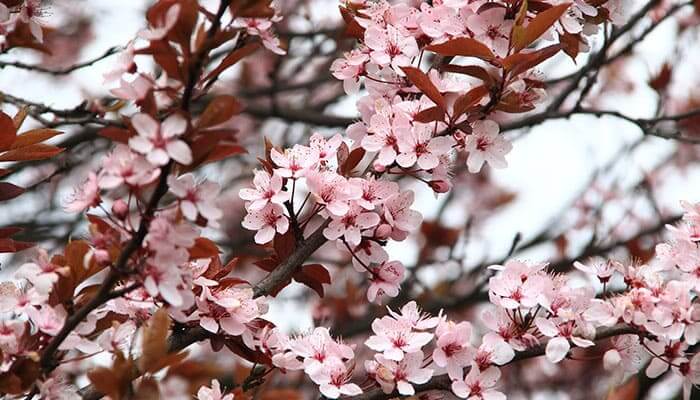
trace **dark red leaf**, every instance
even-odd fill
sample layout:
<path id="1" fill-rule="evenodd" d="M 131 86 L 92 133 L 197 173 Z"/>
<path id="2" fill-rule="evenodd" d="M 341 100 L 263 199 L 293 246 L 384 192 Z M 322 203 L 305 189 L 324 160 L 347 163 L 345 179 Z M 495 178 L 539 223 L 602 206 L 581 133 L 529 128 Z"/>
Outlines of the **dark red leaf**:
<path id="1" fill-rule="evenodd" d="M 497 58 L 487 46 L 475 39 L 463 37 L 460 37 L 438 44 L 427 46 L 425 49 L 446 56 L 457 56 L 474 57 L 488 61 L 496 60 Z"/>
<path id="2" fill-rule="evenodd" d="M 17 197 L 25 192 L 25 189 L 10 183 L 6 182 L 0 182 L 0 201 L 6 201 Z"/>
<path id="3" fill-rule="evenodd" d="M 408 67 L 401 67 L 402 71 L 404 72 L 411 83 L 412 83 L 426 95 L 439 107 L 443 110 L 446 110 L 446 103 L 445 99 L 438 89 L 437 89 L 428 76 L 419 69 L 414 67 L 406 66 Z"/>
<path id="4" fill-rule="evenodd" d="M 15 125 L 13 119 L 9 116 L 3 112 L 0 112 L 0 151 L 2 151 L 10 149 L 16 138 L 17 134 Z"/>

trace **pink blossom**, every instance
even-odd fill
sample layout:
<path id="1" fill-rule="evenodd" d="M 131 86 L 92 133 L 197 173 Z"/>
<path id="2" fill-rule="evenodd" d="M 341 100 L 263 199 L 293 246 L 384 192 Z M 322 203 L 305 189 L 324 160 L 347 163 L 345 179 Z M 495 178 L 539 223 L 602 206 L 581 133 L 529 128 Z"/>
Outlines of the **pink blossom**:
<path id="1" fill-rule="evenodd" d="M 355 181 L 350 182 L 342 176 L 330 171 L 314 173 L 307 177 L 307 185 L 310 191 L 314 196 L 319 204 L 323 204 L 330 213 L 337 217 L 341 217 L 348 213 L 350 209 L 349 201 L 361 198 L 362 193 L 362 189 Z"/>
<path id="2" fill-rule="evenodd" d="M 384 29 L 372 24 L 365 32 L 365 43 L 371 50 L 370 55 L 372 61 L 380 66 L 390 66 L 398 75 L 404 75 L 400 67 L 410 65 L 413 58 L 417 56 L 419 51 L 415 38 L 402 32 L 396 27 L 389 25 Z"/>
<path id="3" fill-rule="evenodd" d="M 289 222 L 287 218 L 284 214 L 284 209 L 278 204 L 270 203 L 260 210 L 250 210 L 243 220 L 241 225 L 247 229 L 257 231 L 255 238 L 255 243 L 262 244 L 270 242 L 274 237 L 276 233 L 282 234 L 286 233 L 289 227 Z"/>
<path id="4" fill-rule="evenodd" d="M 387 358 L 381 354 L 377 354 L 375 358 L 377 362 L 375 377 L 385 393 L 392 393 L 395 387 L 401 395 L 407 396 L 411 396 L 415 394 L 415 390 L 412 384 L 423 384 L 430 380 L 433 374 L 433 370 L 428 368 L 423 368 L 424 354 L 421 350 L 405 355 L 402 360 L 398 362 Z"/>
<path id="5" fill-rule="evenodd" d="M 414 192 L 410 190 L 406 190 L 396 194 L 387 199 L 383 205 L 383 216 L 389 226 L 393 228 L 392 238 L 398 238 L 403 239 L 406 233 L 416 230 L 420 225 L 422 221 L 422 215 L 418 212 L 409 208 L 414 203 Z"/>
<path id="6" fill-rule="evenodd" d="M 370 278 L 370 285 L 367 292 L 367 297 L 368 301 L 373 302 L 379 297 L 383 295 L 391 297 L 396 297 L 399 292 L 400 285 L 403 279 L 405 270 L 404 266 L 398 261 L 392 261 L 390 262 L 383 262 L 376 266 L 370 267 L 372 274 Z"/>
<path id="7" fill-rule="evenodd" d="M 200 387 L 197 393 L 197 400 L 233 400 L 235 395 L 229 394 L 223 395 L 221 389 L 220 385 L 218 380 L 215 379 L 211 381 L 211 387 L 203 386 Z"/>
<path id="8" fill-rule="evenodd" d="M 472 126 L 473 130 L 471 135 L 467 137 L 466 149 L 469 153 L 467 161 L 469 172 L 476 173 L 480 171 L 484 162 L 486 162 L 494 168 L 504 168 L 508 165 L 504 157 L 512 148 L 512 144 L 502 137 L 499 133 L 499 127 L 496 122 L 489 120 L 479 120 L 474 122 Z"/>
<path id="9" fill-rule="evenodd" d="M 406 353 L 413 353 L 418 351 L 432 340 L 434 334 L 426 332 L 414 332 L 410 325 L 394 319 L 390 317 L 386 316 L 379 319 L 375 319 L 372 324 L 372 329 L 375 334 L 368 338 L 364 343 L 371 349 L 381 353 L 389 360 L 401 361 Z"/>
<path id="10" fill-rule="evenodd" d="M 355 396 L 362 393 L 361 388 L 356 384 L 350 382 L 352 370 L 347 368 L 344 362 L 337 358 L 333 357 L 326 362 L 323 368 L 316 371 L 310 375 L 311 379 L 320 386 L 320 391 L 326 398 L 335 399 L 342 395 L 349 396 Z"/>
<path id="11" fill-rule="evenodd" d="M 415 301 L 410 301 L 402 306 L 398 312 L 388 308 L 390 315 L 397 320 L 408 325 L 413 329 L 420 330 L 429 330 L 436 327 L 440 321 L 440 317 L 434 317 L 427 313 L 423 312 Z"/>
<path id="12" fill-rule="evenodd" d="M 375 112 L 372 116 L 369 124 L 368 131 L 371 135 L 364 136 L 361 141 L 361 145 L 366 151 L 379 152 L 377 160 L 381 165 L 389 166 L 395 161 L 398 152 L 399 138 L 410 134 L 411 130 L 410 118 L 405 113 L 397 111 L 385 100 L 379 100 L 375 106 Z"/>
<path id="13" fill-rule="evenodd" d="M 342 343 L 337 342 L 331 337 L 327 328 L 317 327 L 309 334 L 295 339 L 291 341 L 289 346 L 292 352 L 303 359 L 303 364 L 305 372 L 310 375 L 317 375 L 329 363 L 334 359 L 342 361 L 350 360 L 354 358 L 354 353 L 351 347 Z"/>
<path id="14" fill-rule="evenodd" d="M 316 131 L 309 139 L 309 147 L 318 153 L 318 158 L 322 165 L 334 159 L 335 159 L 338 149 L 343 142 L 343 135 L 337 134 L 328 139 Z"/>
<path id="15" fill-rule="evenodd" d="M 342 237 L 349 245 L 354 246 L 358 245 L 361 240 L 361 232 L 378 224 L 380 220 L 379 216 L 373 212 L 365 212 L 360 206 L 353 203 L 346 214 L 341 217 L 332 216 L 331 222 L 323 231 L 325 237 L 330 240 L 335 240 Z"/>
<path id="16" fill-rule="evenodd" d="M 344 89 L 347 94 L 354 94 L 359 90 L 360 84 L 360 77 L 364 75 L 365 71 L 365 65 L 369 59 L 369 57 L 367 53 L 361 49 L 355 49 L 348 53 L 345 53 L 345 57 L 334 60 L 331 65 L 330 69 L 334 77 L 343 81 L 343 85 Z"/>
<path id="17" fill-rule="evenodd" d="M 132 73 L 136 72 L 136 65 L 134 61 L 135 51 L 133 42 L 129 42 L 126 48 L 117 55 L 113 64 L 107 72 L 103 74 L 104 82 L 109 83 L 118 80 L 126 73 Z"/>
<path id="18" fill-rule="evenodd" d="M 128 146 L 119 143 L 110 154 L 104 158 L 102 168 L 99 172 L 98 177 L 98 182 L 101 189 L 114 189 L 123 184 L 135 187 L 145 186 L 153 182 L 159 176 L 160 170 L 152 165 L 144 158 L 140 155 L 132 152 Z"/>
<path id="19" fill-rule="evenodd" d="M 435 349 L 433 352 L 433 361 L 439 367 L 446 368 L 449 376 L 452 380 L 463 378 L 463 368 L 470 364 L 474 354 L 474 350 L 470 343 L 471 337 L 471 324 L 467 322 L 453 323 L 455 322 L 445 320 L 440 322 L 436 330 L 436 340 Z"/>
<path id="20" fill-rule="evenodd" d="M 474 34 L 475 38 L 491 48 L 499 57 L 505 57 L 508 53 L 510 34 L 513 24 L 513 20 L 508 20 L 504 19 L 506 10 L 500 7 L 494 7 L 468 17 L 467 24 Z"/>
<path id="21" fill-rule="evenodd" d="M 48 335 L 53 336 L 57 335 L 63 326 L 67 315 L 65 309 L 61 306 L 52 307 L 48 305 L 44 305 L 40 309 L 32 308 L 28 309 L 28 314 L 32 321 L 40 331 Z"/>
<path id="22" fill-rule="evenodd" d="M 123 100 L 138 101 L 143 100 L 151 89 L 153 88 L 153 81 L 148 77 L 142 74 L 139 74 L 133 77 L 128 81 L 122 77 L 119 80 L 119 86 L 109 90 L 116 97 Z"/>
<path id="23" fill-rule="evenodd" d="M 549 319 L 538 317 L 535 320 L 535 324 L 542 334 L 551 338 L 547 343 L 545 353 L 548 360 L 556 364 L 565 358 L 570 349 L 570 341 L 579 347 L 589 347 L 594 345 L 594 342 L 577 335 L 575 335 L 576 325 L 573 321 L 560 322 L 555 319 Z"/>
<path id="24" fill-rule="evenodd" d="M 67 275 L 69 272 L 69 267 L 62 267 L 51 262 L 45 249 L 37 248 L 34 261 L 22 265 L 15 274 L 15 278 L 28 280 L 39 293 L 44 294 L 50 293 L 54 283 L 58 281 L 60 275 Z"/>
<path id="25" fill-rule="evenodd" d="M 444 136 L 432 137 L 433 128 L 428 125 L 421 125 L 413 128 L 409 134 L 400 137 L 399 142 L 399 149 L 401 153 L 396 158 L 397 163 L 402 167 L 407 168 L 411 167 L 417 162 L 419 168 L 423 170 L 430 170 L 436 167 L 439 163 L 439 156 L 446 154 L 450 151 L 455 142 L 452 137 Z"/>
<path id="26" fill-rule="evenodd" d="M 198 214 L 207 219 L 210 223 L 214 223 L 222 217 L 223 213 L 218 207 L 216 203 L 220 188 L 220 186 L 216 183 L 206 180 L 198 184 L 195 183 L 194 177 L 190 172 L 177 177 L 173 176 L 168 176 L 168 183 L 170 191 L 179 199 L 180 209 L 185 217 L 191 221 L 196 221 Z"/>
<path id="27" fill-rule="evenodd" d="M 309 147 L 303 146 L 297 144 L 290 149 L 285 149 L 284 153 L 280 153 L 277 149 L 273 148 L 270 154 L 272 161 L 280 168 L 275 171 L 282 177 L 296 179 L 304 176 L 319 162 L 319 154 L 317 150 Z"/>
<path id="28" fill-rule="evenodd" d="M 87 179 L 78 187 L 74 191 L 72 195 L 64 206 L 64 210 L 68 212 L 75 213 L 84 211 L 90 208 L 96 207 L 101 203 L 100 190 L 97 176 L 94 172 L 90 172 Z"/>
<path id="29" fill-rule="evenodd" d="M 189 165 L 192 161 L 192 154 L 190 148 L 184 141 L 178 138 L 187 131 L 187 122 L 183 117 L 178 114 L 171 114 L 161 125 L 149 115 L 144 113 L 140 113 L 133 116 L 131 120 L 132 124 L 138 135 L 129 139 L 129 146 L 137 152 L 145 155 L 147 160 L 154 165 L 161 166 L 165 165 L 172 159 L 184 165 Z"/>
<path id="30" fill-rule="evenodd" d="M 480 370 L 484 370 L 493 365 L 503 365 L 511 361 L 515 355 L 513 348 L 501 338 L 495 335 L 486 334 L 482 339 L 482 343 L 476 351 L 474 355 L 474 362 Z"/>
<path id="31" fill-rule="evenodd" d="M 465 398 L 469 400 L 506 400 L 506 395 L 493 389 L 501 375 L 500 370 L 495 367 L 491 367 L 481 372 L 478 368 L 472 368 L 464 379 L 453 381 L 452 386 L 452 390 L 455 395 L 461 398 Z"/>
<path id="32" fill-rule="evenodd" d="M 283 205 L 285 201 L 289 200 L 291 194 L 287 191 L 283 191 L 283 178 L 275 172 L 271 175 L 263 170 L 255 170 L 253 179 L 254 189 L 246 188 L 240 190 L 239 195 L 241 199 L 252 202 L 248 206 L 248 210 L 260 210 L 270 203 L 274 203 L 279 205 Z"/>
<path id="33" fill-rule="evenodd" d="M 366 179 L 356 178 L 351 178 L 351 181 L 356 182 L 358 179 L 362 188 L 362 196 L 354 201 L 366 210 L 374 210 L 377 205 L 381 205 L 386 199 L 399 192 L 399 185 L 395 182 L 384 180 L 380 180 L 370 177 Z"/>

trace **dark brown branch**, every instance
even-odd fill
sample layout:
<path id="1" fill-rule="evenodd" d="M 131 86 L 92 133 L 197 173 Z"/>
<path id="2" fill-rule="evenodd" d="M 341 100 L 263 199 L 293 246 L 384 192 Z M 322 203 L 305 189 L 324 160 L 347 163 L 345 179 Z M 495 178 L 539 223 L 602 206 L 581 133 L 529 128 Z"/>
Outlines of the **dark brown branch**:
<path id="1" fill-rule="evenodd" d="M 0 69 L 7 67 L 11 67 L 21 69 L 53 75 L 57 76 L 62 75 L 66 75 L 83 68 L 91 66 L 100 61 L 122 50 L 118 45 L 110 48 L 100 55 L 92 59 L 66 67 L 58 69 L 52 69 L 44 67 L 40 65 L 33 65 L 15 61 L 0 61 Z"/>

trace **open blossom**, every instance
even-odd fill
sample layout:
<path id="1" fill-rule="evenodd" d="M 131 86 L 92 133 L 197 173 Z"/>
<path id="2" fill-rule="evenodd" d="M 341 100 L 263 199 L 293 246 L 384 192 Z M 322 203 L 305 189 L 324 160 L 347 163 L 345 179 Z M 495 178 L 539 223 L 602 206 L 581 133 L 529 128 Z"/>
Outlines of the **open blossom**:
<path id="1" fill-rule="evenodd" d="M 417 332 L 413 331 L 412 327 L 404 322 L 386 316 L 379 319 L 374 320 L 372 324 L 372 329 L 375 334 L 366 340 L 365 345 L 378 352 L 382 352 L 387 359 L 392 360 L 399 361 L 403 359 L 406 353 L 413 353 L 418 351 L 432 340 L 434 334 L 427 332 Z"/>
<path id="2" fill-rule="evenodd" d="M 142 74 L 137 74 L 136 76 L 124 78 L 124 77 L 120 78 L 118 82 L 120 86 L 110 89 L 110 93 L 116 97 L 123 100 L 128 100 L 137 102 L 143 100 L 151 89 L 153 89 L 154 83 L 150 78 Z"/>
<path id="3" fill-rule="evenodd" d="M 446 154 L 450 151 L 454 143 L 453 137 L 441 136 L 433 137 L 432 133 L 433 129 L 428 125 L 422 125 L 413 128 L 410 134 L 400 137 L 399 142 L 399 149 L 401 153 L 397 156 L 396 161 L 401 167 L 408 168 L 417 163 L 418 167 L 423 170 L 430 170 L 436 167 L 439 163 L 439 156 Z"/>
<path id="4" fill-rule="evenodd" d="M 229 287 L 221 289 L 216 287 L 210 288 L 205 286 L 202 291 L 202 295 L 195 301 L 202 315 L 200 319 L 200 325 L 210 332 L 217 333 L 220 325 L 222 330 L 231 335 L 238 336 L 243 334 L 247 329 L 246 325 L 266 312 L 267 308 L 264 298 L 255 299 L 254 294 L 252 289 L 248 288 Z"/>
<path id="5" fill-rule="evenodd" d="M 58 281 L 60 275 L 67 275 L 69 272 L 69 267 L 62 267 L 51 262 L 47 252 L 41 248 L 37 248 L 35 259 L 31 262 L 22 265 L 15 274 L 15 278 L 28 280 L 39 293 L 44 294 L 49 294 L 54 283 Z"/>
<path id="6" fill-rule="evenodd" d="M 325 363 L 324 368 L 316 370 L 314 373 L 310 374 L 310 378 L 319 385 L 320 392 L 326 397 L 332 399 L 336 399 L 342 395 L 347 396 L 355 396 L 362 393 L 361 388 L 356 384 L 349 382 L 353 371 L 347 368 L 346 364 L 338 358 L 332 357 Z"/>
<path id="7" fill-rule="evenodd" d="M 283 234 L 286 233 L 289 227 L 289 221 L 285 215 L 283 207 L 278 204 L 270 203 L 260 210 L 250 210 L 242 222 L 242 226 L 247 229 L 257 231 L 255 235 L 255 243 L 262 244 L 270 242 L 274 237 L 275 233 Z"/>
<path id="8" fill-rule="evenodd" d="M 384 202 L 383 207 L 384 211 L 383 216 L 387 223 L 392 229 L 392 238 L 399 240 L 405 238 L 406 234 L 418 228 L 422 220 L 422 215 L 418 212 L 409 208 L 414 203 L 414 192 L 410 190 L 406 190 L 392 196 Z"/>
<path id="9" fill-rule="evenodd" d="M 168 176 L 168 183 L 170 191 L 180 200 L 180 208 L 185 218 L 191 221 L 196 221 L 198 214 L 201 215 L 209 221 L 214 222 L 221 218 L 223 213 L 218 207 L 216 202 L 220 188 L 218 184 L 207 180 L 198 184 L 195 183 L 193 174 L 189 173 L 178 177 L 172 176 Z"/>
<path id="10" fill-rule="evenodd" d="M 424 354 L 421 350 L 405 355 L 401 361 L 395 361 L 387 358 L 379 353 L 375 357 L 377 363 L 376 367 L 375 377 L 385 393 L 392 393 L 395 387 L 400 395 L 411 396 L 415 394 L 415 390 L 412 384 L 423 384 L 430 380 L 433 374 L 433 370 L 428 368 L 423 368 Z"/>
<path id="11" fill-rule="evenodd" d="M 316 131 L 309 139 L 309 147 L 317 152 L 319 161 L 322 165 L 334 159 L 335 159 L 338 149 L 343 142 L 343 138 L 341 134 L 337 134 L 328 139 Z"/>
<path id="12" fill-rule="evenodd" d="M 309 334 L 293 339 L 289 345 L 291 351 L 297 356 L 303 358 L 303 367 L 305 372 L 310 375 L 316 375 L 335 359 L 343 362 L 354 358 L 354 353 L 351 347 L 345 344 L 336 341 L 331 337 L 327 328 L 317 327 Z"/>
<path id="13" fill-rule="evenodd" d="M 172 28 L 174 27 L 178 20 L 181 6 L 179 4 L 171 5 L 161 18 L 157 21 L 155 25 L 148 29 L 144 29 L 138 32 L 138 36 L 144 39 L 154 41 L 163 39 Z"/>
<path id="14" fill-rule="evenodd" d="M 271 176 L 267 171 L 261 170 L 255 170 L 253 182 L 254 188 L 245 188 L 240 190 L 239 194 L 240 198 L 251 202 L 248 206 L 248 210 L 260 210 L 270 203 L 281 205 L 290 198 L 291 194 L 287 191 L 283 191 L 283 180 L 281 176 L 275 172 Z"/>
<path id="15" fill-rule="evenodd" d="M 489 120 L 480 120 L 474 122 L 472 126 L 473 130 L 471 135 L 467 137 L 466 149 L 469 153 L 467 161 L 469 172 L 474 173 L 479 172 L 484 162 L 487 162 L 492 168 L 504 168 L 508 165 L 504 157 L 512 148 L 512 144 L 499 134 L 499 127 L 496 122 Z"/>
<path id="16" fill-rule="evenodd" d="M 378 152 L 377 162 L 385 166 L 391 165 L 396 159 L 399 148 L 399 138 L 406 136 L 411 134 L 411 124 L 409 116 L 405 113 L 398 110 L 385 100 L 377 100 L 375 106 L 375 113 L 371 116 L 368 131 L 369 135 L 364 136 L 361 140 L 361 145 L 365 150 L 373 152 Z"/>
<path id="17" fill-rule="evenodd" d="M 415 38 L 402 32 L 396 27 L 389 25 L 384 29 L 374 25 L 365 30 L 365 44 L 371 49 L 370 56 L 373 62 L 380 66 L 390 66 L 398 75 L 404 75 L 400 67 L 410 65 L 413 57 L 417 57 L 419 50 Z"/>
<path id="18" fill-rule="evenodd" d="M 400 285 L 404 277 L 405 267 L 398 261 L 391 261 L 389 262 L 382 262 L 375 266 L 370 267 L 372 274 L 370 278 L 370 285 L 367 292 L 367 299 L 371 302 L 373 302 L 383 295 L 391 297 L 396 297 L 399 292 Z"/>
<path id="19" fill-rule="evenodd" d="M 135 187 L 144 186 L 153 182 L 159 176 L 160 170 L 152 165 L 142 156 L 136 153 L 132 152 L 128 146 L 119 143 L 110 154 L 103 159 L 102 168 L 99 172 L 98 177 L 98 183 L 101 189 L 114 189 L 122 185 L 127 185 Z"/>
<path id="20" fill-rule="evenodd" d="M 197 400 L 233 400 L 235 395 L 229 394 L 223 395 L 221 389 L 220 384 L 218 380 L 212 380 L 210 387 L 205 386 L 201 386 L 197 393 Z"/>
<path id="21" fill-rule="evenodd" d="M 513 20 L 505 20 L 506 9 L 499 7 L 494 7 L 473 15 L 469 17 L 467 22 L 469 27 L 474 33 L 474 37 L 491 48 L 498 56 L 504 57 L 507 55 Z"/>
<path id="22" fill-rule="evenodd" d="M 576 324 L 572 321 L 562 322 L 558 322 L 554 319 L 546 319 L 538 316 L 535 320 L 535 324 L 542 334 L 551 338 L 547 343 L 545 354 L 550 362 L 557 363 L 565 358 L 571 348 L 570 341 L 580 347 L 590 347 L 595 343 L 576 334 Z"/>
<path id="23" fill-rule="evenodd" d="M 353 181 L 350 182 L 342 176 L 330 171 L 326 171 L 312 174 L 307 179 L 307 183 L 309 190 L 315 197 L 319 204 L 323 204 L 330 213 L 337 217 L 341 217 L 347 214 L 350 209 L 350 201 L 360 198 L 363 189 Z"/>
<path id="24" fill-rule="evenodd" d="M 187 165 L 192 162 L 192 154 L 190 148 L 184 141 L 178 138 L 187 130 L 187 121 L 177 113 L 170 116 L 161 124 L 159 123 L 149 115 L 144 113 L 140 113 L 133 116 L 131 120 L 132 124 L 138 135 L 129 139 L 129 146 L 137 152 L 145 155 L 147 160 L 154 165 L 161 166 L 165 165 L 172 159 L 182 164 Z"/>
<path id="25" fill-rule="evenodd" d="M 342 237 L 349 245 L 355 246 L 359 244 L 361 240 L 361 233 L 362 231 L 375 226 L 380 222 L 379 216 L 373 212 L 366 212 L 359 205 L 352 204 L 348 212 L 341 217 L 333 216 L 331 222 L 323 231 L 325 237 L 332 241 Z"/>
<path id="26" fill-rule="evenodd" d="M 506 395 L 493 389 L 501 375 L 500 370 L 495 367 L 491 367 L 481 372 L 478 368 L 471 368 L 469 372 L 464 379 L 453 381 L 452 386 L 453 393 L 459 397 L 469 400 L 506 400 Z"/>
<path id="27" fill-rule="evenodd" d="M 74 213 L 83 211 L 90 208 L 98 206 L 101 202 L 99 185 L 97 176 L 94 172 L 90 172 L 87 179 L 78 187 L 74 191 L 72 195 L 68 200 L 64 208 L 68 212 Z"/>
<path id="28" fill-rule="evenodd" d="M 386 199 L 399 192 L 399 188 L 398 183 L 384 180 L 379 180 L 372 178 L 363 179 L 357 178 L 351 178 L 351 180 L 359 180 L 362 188 L 362 196 L 354 201 L 366 210 L 374 210 L 376 206 L 382 204 Z"/>
<path id="29" fill-rule="evenodd" d="M 285 149 L 283 154 L 273 147 L 270 153 L 270 157 L 277 167 L 280 167 L 275 171 L 282 177 L 296 179 L 304 176 L 319 162 L 319 154 L 317 150 L 309 147 L 296 144 L 290 149 Z"/>
<path id="30" fill-rule="evenodd" d="M 365 71 L 365 65 L 369 59 L 369 57 L 367 53 L 361 49 L 355 49 L 350 52 L 345 54 L 345 57 L 334 60 L 330 68 L 334 77 L 343 81 L 344 90 L 348 94 L 356 93 L 359 89 L 360 85 L 360 77 L 364 75 Z"/>
<path id="31" fill-rule="evenodd" d="M 474 350 L 470 343 L 472 330 L 470 322 L 464 322 L 456 323 L 445 320 L 440 322 L 436 330 L 436 340 L 435 349 L 433 352 L 433 360 L 436 365 L 447 370 L 449 377 L 454 380 L 463 378 L 463 368 L 470 364 L 473 356 Z"/>
<path id="32" fill-rule="evenodd" d="M 48 305 L 44 305 L 40 309 L 34 308 L 29 308 L 27 312 L 32 322 L 36 325 L 37 329 L 46 334 L 53 336 L 57 335 L 63 326 L 67 316 L 65 309 L 61 306 L 52 307 Z"/>

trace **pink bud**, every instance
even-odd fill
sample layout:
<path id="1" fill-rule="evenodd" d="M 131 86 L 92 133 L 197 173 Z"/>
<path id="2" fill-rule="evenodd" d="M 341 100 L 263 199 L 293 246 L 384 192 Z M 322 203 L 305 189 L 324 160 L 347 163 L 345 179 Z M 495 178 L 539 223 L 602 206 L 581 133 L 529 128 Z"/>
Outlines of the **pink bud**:
<path id="1" fill-rule="evenodd" d="M 386 224 L 382 224 L 377 228 L 375 232 L 375 236 L 377 239 L 382 240 L 388 238 L 392 231 L 392 229 L 390 225 Z"/>
<path id="2" fill-rule="evenodd" d="M 99 265 L 108 265 L 111 261 L 110 255 L 109 255 L 108 251 L 100 249 L 99 249 L 94 252 L 94 256 L 96 261 Z"/>
<path id="3" fill-rule="evenodd" d="M 380 161 L 375 161 L 373 164 L 373 169 L 378 172 L 384 172 L 386 168 L 386 167 L 379 162 Z"/>
<path id="4" fill-rule="evenodd" d="M 450 185 L 447 181 L 443 180 L 434 180 L 429 182 L 429 185 L 434 192 L 437 193 L 445 193 L 449 191 L 450 189 Z"/>
<path id="5" fill-rule="evenodd" d="M 116 218 L 122 220 L 126 218 L 128 214 L 129 209 L 127 204 L 124 200 L 120 199 L 118 199 L 113 203 L 112 208 L 112 212 Z"/>

